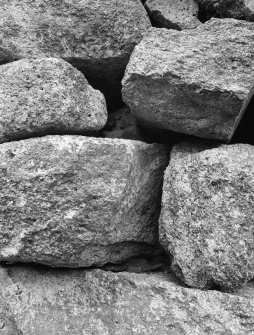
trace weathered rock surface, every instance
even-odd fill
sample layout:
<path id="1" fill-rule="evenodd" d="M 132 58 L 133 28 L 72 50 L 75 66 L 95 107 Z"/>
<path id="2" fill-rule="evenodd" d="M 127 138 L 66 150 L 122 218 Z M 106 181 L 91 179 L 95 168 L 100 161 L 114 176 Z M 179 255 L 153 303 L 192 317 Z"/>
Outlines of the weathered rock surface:
<path id="1" fill-rule="evenodd" d="M 173 260 L 172 269 L 185 283 L 193 287 L 208 288 L 214 284 L 225 290 L 232 290 L 244 284 L 254 276 L 254 213 L 253 209 L 254 191 L 254 167 L 252 163 L 254 159 L 254 146 L 238 144 L 228 146 L 224 145 L 216 148 L 204 150 L 204 145 L 176 145 L 172 150 L 170 163 L 165 173 L 160 221 L 160 242 Z"/>
<path id="2" fill-rule="evenodd" d="M 86 134 L 98 131 L 106 125 L 107 117 L 106 103 L 103 94 L 91 87 L 88 83 L 83 74 L 66 62 L 60 59 L 52 58 L 43 58 L 45 59 L 29 60 L 25 59 L 0 66 L 0 143 L 7 141 L 18 139 L 22 139 L 36 135 L 58 133 L 81 133 Z"/>
<path id="3" fill-rule="evenodd" d="M 123 261 L 130 257 L 152 253 L 154 245 L 158 239 L 157 231 L 163 173 L 168 163 L 168 149 L 161 145 L 150 145 L 136 141 L 95 138 L 80 136 L 48 136 L 37 138 L 1 144 L 0 149 L 1 158 L 0 167 L 0 261 L 12 261 L 44 263 L 53 266 L 67 266 L 72 267 L 96 265 L 102 265 L 108 262 L 114 263 Z"/>
<path id="4" fill-rule="evenodd" d="M 12 313 L 11 313 L 9 308 L 5 301 L 4 297 L 2 295 L 2 288 L 0 284 L 0 335 L 22 335 L 22 334 L 18 329 L 14 320 Z M 2 281 L 0 279 L 1 283 L 2 285 Z M 0 275 L 1 277 L 1 273 Z"/>
<path id="5" fill-rule="evenodd" d="M 253 72 L 254 64 L 254 25 L 248 22 L 231 19 L 213 19 L 205 24 L 195 29 L 180 31 L 154 28 L 150 29 L 148 34 L 135 49 L 128 64 L 123 81 L 123 96 L 124 100 L 138 118 L 147 122 L 154 123 L 154 126 L 196 136 L 212 139 L 218 139 L 227 141 L 231 138 L 253 92 L 254 76 Z"/>
<path id="6" fill-rule="evenodd" d="M 202 23 L 197 19 L 198 11 L 198 6 L 195 0 L 148 0 L 144 3 L 152 20 L 154 25 L 161 28 L 161 27 L 180 30 L 185 29 L 191 29 L 196 27 Z"/>
<path id="7" fill-rule="evenodd" d="M 134 115 L 131 113 L 129 108 L 125 107 L 122 108 L 114 112 L 109 114 L 107 123 L 104 129 L 103 130 L 103 135 L 107 138 L 119 138 L 135 140 L 144 141 L 144 137 L 142 135 Z"/>
<path id="8" fill-rule="evenodd" d="M 233 18 L 237 19 L 244 20 L 254 21 L 254 1 L 252 0 L 198 0 L 194 0 L 200 5 L 200 9 L 205 15 L 205 19 L 209 19 L 212 17 L 229 18 Z"/>
<path id="9" fill-rule="evenodd" d="M 18 325 L 25 335 L 44 335 L 48 334 L 61 335 L 89 335 L 94 334 L 119 335 L 143 334 L 150 335 L 158 334 L 163 335 L 188 335 L 192 334 L 203 335 L 251 335 L 254 331 L 254 303 L 250 300 L 232 295 L 214 291 L 202 291 L 179 286 L 168 274 L 138 274 L 122 273 L 116 274 L 99 270 L 88 271 L 80 270 L 63 271 L 55 270 L 37 270 L 15 267 L 2 271 L 2 289 L 4 297 L 9 304 Z"/>
<path id="10" fill-rule="evenodd" d="M 47 56 L 48 57 L 60 57 L 66 60 L 83 71 L 90 84 L 104 93 L 108 99 L 108 103 L 117 103 L 121 100 L 120 91 L 120 83 L 130 55 L 135 45 L 139 43 L 147 29 L 151 26 L 148 16 L 140 0 L 64 0 L 60 1 L 52 0 L 40 0 L 36 1 L 24 0 L 0 0 L 0 37 L 1 41 L 0 52 L 0 62 L 8 62 L 22 58 Z"/>

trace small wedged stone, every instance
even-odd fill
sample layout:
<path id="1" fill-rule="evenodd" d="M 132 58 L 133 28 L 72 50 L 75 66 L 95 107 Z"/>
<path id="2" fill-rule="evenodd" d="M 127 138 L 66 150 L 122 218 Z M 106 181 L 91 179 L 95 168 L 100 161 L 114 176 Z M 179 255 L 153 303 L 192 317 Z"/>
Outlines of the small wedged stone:
<path id="1" fill-rule="evenodd" d="M 121 81 L 131 53 L 135 45 L 140 42 L 143 36 L 151 25 L 147 14 L 140 0 L 38 0 L 34 1 L 28 0 L 0 0 L 0 38 L 1 42 L 0 49 L 0 63 L 8 62 L 23 58 L 56 57 L 63 58 L 82 71 L 91 85 L 105 94 L 109 109 L 114 108 L 121 102 Z"/>
<path id="2" fill-rule="evenodd" d="M 102 93 L 92 88 L 88 83 L 83 74 L 66 62 L 60 59 L 54 58 L 43 58 L 34 60 L 30 59 L 24 59 L 0 66 L 0 143 L 8 141 L 26 138 L 39 135 L 47 135 L 57 133 L 91 134 L 97 132 L 105 126 L 107 119 L 107 112 L 105 99 Z"/>
<path id="3" fill-rule="evenodd" d="M 151 28 L 146 36 L 135 49 L 128 64 L 123 81 L 123 99 L 138 119 L 164 129 L 205 138 L 227 141 L 231 139 L 238 124 L 254 91 L 254 76 L 253 72 L 254 64 L 254 23 L 232 19 L 213 19 L 195 29 L 179 31 L 160 28 Z"/>
<path id="4" fill-rule="evenodd" d="M 168 162 L 168 150 L 165 146 L 155 144 L 151 145 L 136 141 L 75 136 L 47 136 L 40 138 L 36 138 L 1 144 L 0 149 L 1 160 L 0 165 L 0 261 L 15 262 L 33 262 L 56 266 L 74 267 L 120 263 L 131 257 L 152 253 L 157 248 L 158 234 L 158 222 L 163 174 Z"/>
<path id="5" fill-rule="evenodd" d="M 242 144 L 226 145 L 211 148 L 211 144 L 186 144 L 175 145 L 171 153 L 170 163 L 165 172 L 163 189 L 162 206 L 159 224 L 160 236 L 160 242 L 172 260 L 172 269 L 178 277 L 190 286 L 200 288 L 209 288 L 215 285 L 226 291 L 231 291 L 241 286 L 254 277 L 254 213 L 253 209 L 254 193 L 254 146 Z"/>
<path id="6" fill-rule="evenodd" d="M 211 17 L 228 18 L 233 18 L 237 19 L 242 20 L 254 21 L 254 1 L 252 0 L 199 0 L 195 0 L 200 6 L 200 10 L 204 17 L 205 14 L 205 19 L 210 19 Z"/>
<path id="7" fill-rule="evenodd" d="M 145 2 L 145 6 L 153 23 L 156 27 L 181 30 L 184 29 L 192 29 L 197 27 L 201 23 L 197 17 L 198 15 L 198 6 L 195 0 L 148 0 Z"/>
<path id="8" fill-rule="evenodd" d="M 125 107 L 122 108 L 114 112 L 109 114 L 107 123 L 102 132 L 104 137 L 109 138 L 117 138 L 128 139 L 132 140 L 145 141 L 144 136 L 142 136 L 141 131 L 139 127 L 136 119 L 135 116 L 131 113 L 129 108 Z"/>
<path id="9" fill-rule="evenodd" d="M 192 334 L 203 335 L 252 335 L 254 331 L 254 302 L 245 298 L 215 291 L 203 291 L 180 286 L 171 275 L 158 273 L 154 274 L 115 273 L 98 270 L 66 270 L 46 269 L 42 270 L 23 267 L 9 267 L 2 270 L 1 289 L 6 300 L 9 304 L 17 325 L 25 335 L 68 335 L 72 334 L 83 335 L 131 335 L 136 334 L 145 335 L 188 335 Z"/>

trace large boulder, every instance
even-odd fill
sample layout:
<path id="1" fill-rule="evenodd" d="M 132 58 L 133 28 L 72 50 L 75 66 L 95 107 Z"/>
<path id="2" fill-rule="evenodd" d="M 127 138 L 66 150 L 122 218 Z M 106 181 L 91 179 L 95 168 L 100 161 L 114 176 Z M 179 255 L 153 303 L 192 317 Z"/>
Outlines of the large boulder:
<path id="1" fill-rule="evenodd" d="M 199 0 L 195 0 L 200 6 L 200 12 L 204 19 L 210 19 L 211 17 L 228 18 L 237 18 L 235 19 L 254 21 L 254 1 L 252 0 Z"/>
<path id="2" fill-rule="evenodd" d="M 198 14 L 198 6 L 195 0 L 148 0 L 145 2 L 145 6 L 153 23 L 157 27 L 162 27 L 170 29 L 176 29 L 178 30 L 195 28 L 202 23 L 197 19 Z"/>
<path id="3" fill-rule="evenodd" d="M 225 145 L 212 148 L 203 144 L 179 144 L 172 149 L 170 164 L 165 173 L 160 221 L 160 242 L 172 259 L 172 269 L 185 283 L 193 287 L 208 288 L 215 285 L 224 290 L 232 290 L 244 284 L 254 276 L 254 212 L 253 208 L 254 194 L 254 147 L 246 144 Z"/>
<path id="4" fill-rule="evenodd" d="M 147 29 L 151 26 L 148 16 L 140 0 L 64 0 L 60 1 L 52 0 L 39 0 L 35 1 L 27 0 L 0 0 L 0 37 L 1 41 L 0 52 L 0 63 L 13 61 L 21 58 L 56 57 L 63 58 L 83 71 L 90 84 L 104 93 L 108 99 L 108 104 L 111 109 L 121 101 L 120 84 L 122 78 L 131 53 L 135 45 L 139 43 Z"/>
<path id="5" fill-rule="evenodd" d="M 180 31 L 157 28 L 151 28 L 148 34 L 135 49 L 132 55 L 123 80 L 123 99 L 136 116 L 145 122 L 149 122 L 157 127 L 206 138 L 228 141 L 232 136 L 253 92 L 254 76 L 253 72 L 254 64 L 254 25 L 248 22 L 231 19 L 213 19 L 195 29 Z"/>
<path id="6" fill-rule="evenodd" d="M 29 60 L 25 59 L 0 66 L 0 143 L 17 139 L 27 138 L 32 136 L 59 133 L 81 133 L 89 134 L 100 130 L 105 124 L 107 120 L 107 116 L 106 103 L 103 94 L 91 87 L 82 73 L 63 60 L 54 58 L 43 58 L 45 59 Z"/>
<path id="7" fill-rule="evenodd" d="M 2 270 L 0 287 L 6 300 L 9 304 L 17 325 L 25 335 L 68 335 L 72 334 L 79 335 L 131 335 L 136 334 L 145 335 L 188 335 L 192 334 L 203 335 L 252 335 L 254 331 L 254 302 L 241 297 L 215 291 L 204 291 L 182 287 L 168 274 L 135 274 L 126 272 L 117 274 L 100 270 L 87 271 L 83 270 L 60 270 L 50 269 L 38 270 L 21 267 L 11 267 Z"/>
<path id="8" fill-rule="evenodd" d="M 130 257 L 145 254 L 151 254 L 156 247 L 161 190 L 164 170 L 168 163 L 168 151 L 166 147 L 156 144 L 150 145 L 136 141 L 96 138 L 80 136 L 48 136 L 37 138 L 1 144 L 0 149 L 1 160 L 0 165 L 0 260 L 11 262 L 35 262 L 56 266 L 77 267 L 81 266 L 102 265 L 109 262 L 113 263 L 123 261 Z"/>

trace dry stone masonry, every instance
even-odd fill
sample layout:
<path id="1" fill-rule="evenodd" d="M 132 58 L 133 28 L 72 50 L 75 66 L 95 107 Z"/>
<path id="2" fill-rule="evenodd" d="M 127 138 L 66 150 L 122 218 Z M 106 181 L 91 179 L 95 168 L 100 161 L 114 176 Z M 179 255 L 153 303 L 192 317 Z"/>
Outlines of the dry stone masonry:
<path id="1" fill-rule="evenodd" d="M 254 90 L 253 85 L 254 49 L 254 27 L 253 23 L 229 19 L 214 19 L 197 28 L 181 31 L 152 28 L 143 40 L 135 49 L 128 64 L 123 81 L 123 96 L 124 100 L 138 118 L 151 123 L 158 127 L 201 137 L 226 141 L 230 139 L 241 116 Z"/>
<path id="2" fill-rule="evenodd" d="M 88 83 L 83 74 L 63 60 L 52 58 L 44 58 L 40 59 L 32 60 L 25 59 L 0 66 L 0 143 L 12 140 L 35 136 L 39 134 L 60 133 L 81 133 L 86 134 L 98 132 L 106 124 L 107 118 L 107 111 L 105 99 L 102 93 L 92 88 Z"/>
<path id="3" fill-rule="evenodd" d="M 254 4 L 251 0 L 0 0 L 0 335 L 254 335 L 254 135 L 250 131 L 254 109 Z"/>
<path id="4" fill-rule="evenodd" d="M 0 38 L 1 42 L 0 49 L 0 62 L 8 62 L 22 58 L 55 57 L 63 58 L 75 66 L 83 70 L 87 78 L 91 84 L 105 93 L 108 98 L 108 105 L 113 106 L 119 104 L 120 96 L 120 83 L 130 55 L 135 45 L 141 41 L 142 37 L 150 26 L 148 15 L 139 0 L 55 0 L 0 0 Z"/>

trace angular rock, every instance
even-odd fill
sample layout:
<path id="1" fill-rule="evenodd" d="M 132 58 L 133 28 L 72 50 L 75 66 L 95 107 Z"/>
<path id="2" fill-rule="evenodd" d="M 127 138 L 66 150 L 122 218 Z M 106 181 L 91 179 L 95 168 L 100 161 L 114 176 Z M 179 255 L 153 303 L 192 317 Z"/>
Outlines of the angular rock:
<path id="1" fill-rule="evenodd" d="M 195 29 L 180 31 L 151 28 L 148 34 L 136 48 L 132 55 L 123 80 L 123 98 L 134 114 L 141 120 L 152 123 L 157 127 L 200 137 L 227 141 L 231 138 L 238 123 L 253 93 L 254 77 L 253 73 L 254 63 L 254 25 L 248 22 L 231 19 L 214 19 Z"/>
<path id="2" fill-rule="evenodd" d="M 156 247 L 161 190 L 164 170 L 168 163 L 168 149 L 161 145 L 150 145 L 136 141 L 95 138 L 79 136 L 47 136 L 41 138 L 37 138 L 7 143 L 0 145 L 1 160 L 0 165 L 0 261 L 17 262 L 35 262 L 55 266 L 78 267 L 120 262 L 132 257 L 144 254 L 151 254 Z"/>
<path id="3" fill-rule="evenodd" d="M 254 213 L 253 209 L 254 193 L 254 147 L 246 144 L 225 145 L 212 149 L 203 145 L 176 145 L 172 150 L 170 163 L 165 173 L 160 221 L 160 242 L 172 259 L 172 269 L 185 283 L 192 287 L 207 288 L 215 285 L 223 290 L 230 291 L 244 284 L 254 277 Z"/>
<path id="4" fill-rule="evenodd" d="M 188 335 L 192 334 L 205 335 L 251 335 L 254 331 L 254 303 L 248 299 L 215 291 L 203 291 L 179 286 L 171 276 L 166 274 L 138 274 L 105 272 L 101 270 L 86 271 L 82 270 L 38 270 L 16 267 L 6 269 L 2 276 L 2 281 L 1 285 L 4 297 L 8 301 L 17 324 L 25 335 L 46 335 L 50 334 L 59 335 L 81 334 L 88 335 L 94 334 L 111 335 L 129 335 L 133 334 L 160 335 Z"/>
<path id="5" fill-rule="evenodd" d="M 135 45 L 139 43 L 147 29 L 151 26 L 148 16 L 140 0 L 65 0 L 61 1 L 51 0 L 39 0 L 35 1 L 25 0 L 0 0 L 0 37 L 1 41 L 0 52 L 0 63 L 13 61 L 21 58 L 58 57 L 66 60 L 83 71 L 90 84 L 104 93 L 108 99 L 110 109 L 121 100 L 120 83 L 131 53 Z"/>
<path id="6" fill-rule="evenodd" d="M 107 123 L 104 129 L 103 130 L 103 135 L 107 138 L 119 138 L 135 140 L 144 141 L 144 137 L 143 137 L 139 128 L 136 120 L 134 116 L 127 107 L 124 107 L 111 114 L 110 112 Z"/>
<path id="7" fill-rule="evenodd" d="M 107 116 L 106 103 L 103 94 L 91 87 L 81 72 L 74 68 L 68 63 L 60 59 L 52 58 L 45 58 L 43 59 L 30 60 L 25 59 L 0 66 L 0 143 L 17 139 L 23 139 L 32 136 L 59 133 L 83 133 L 87 134 L 95 132 L 103 128 L 107 120 Z"/>
<path id="8" fill-rule="evenodd" d="M 206 20 L 212 17 L 227 18 L 233 18 L 237 19 L 244 20 L 254 21 L 254 1 L 252 0 L 199 0 L 195 0 L 200 6 L 200 10 Z"/>
<path id="9" fill-rule="evenodd" d="M 161 28 L 162 27 L 170 29 L 176 29 L 178 30 L 195 28 L 202 23 L 197 19 L 198 14 L 198 7 L 197 3 L 193 0 L 146 0 L 145 5 L 154 25 Z"/>

